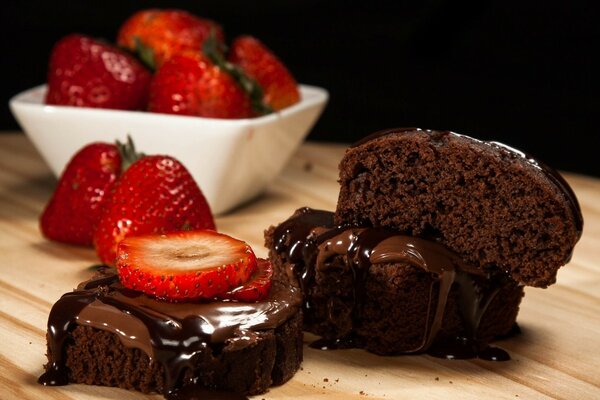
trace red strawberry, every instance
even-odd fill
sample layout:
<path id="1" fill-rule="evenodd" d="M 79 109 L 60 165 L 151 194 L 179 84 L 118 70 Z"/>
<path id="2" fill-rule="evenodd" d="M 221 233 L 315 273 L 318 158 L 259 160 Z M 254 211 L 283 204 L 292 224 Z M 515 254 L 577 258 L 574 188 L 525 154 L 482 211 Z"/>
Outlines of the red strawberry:
<path id="1" fill-rule="evenodd" d="M 126 237 L 148 234 L 164 234 L 170 232 L 203 229 L 214 229 L 215 225 L 209 206 L 195 181 L 185 167 L 177 160 L 168 156 L 156 155 L 143 157 L 132 164 L 123 174 L 114 186 L 114 190 L 107 200 L 94 237 L 94 242 L 99 258 L 108 265 L 115 265 L 117 243 Z"/>
<path id="2" fill-rule="evenodd" d="M 200 52 L 189 52 L 173 56 L 157 71 L 152 81 L 150 92 L 149 110 L 153 112 L 219 118 L 247 118 L 253 115 L 250 98 L 231 75 L 215 64 Z"/>
<path id="3" fill-rule="evenodd" d="M 187 51 L 200 51 L 203 43 L 210 33 L 213 32 L 221 43 L 225 40 L 221 27 L 213 21 L 197 17 L 185 11 L 179 10 L 170 10 L 150 9 L 140 11 L 131 16 L 120 28 L 117 39 L 119 45 L 137 53 L 144 62 L 152 68 L 158 68 L 168 59 L 174 55 Z"/>
<path id="4" fill-rule="evenodd" d="M 264 102 L 273 109 L 277 111 L 296 103 L 300 100 L 300 96 L 297 83 L 291 74 L 282 62 L 265 46 L 256 38 L 249 36 L 241 36 L 236 39 L 231 46 L 228 58 L 230 62 L 236 64 L 250 77 L 257 81 L 262 88 L 264 93 Z"/>
<path id="5" fill-rule="evenodd" d="M 218 295 L 218 298 L 235 300 L 245 302 L 253 302 L 262 300 L 268 296 L 271 285 L 273 270 L 271 262 L 265 259 L 257 259 L 257 269 L 247 282 L 225 293 Z"/>
<path id="6" fill-rule="evenodd" d="M 93 143 L 86 146 L 74 155 L 66 167 L 60 178 L 56 189 L 50 201 L 47 205 L 41 217 L 40 224 L 42 233 L 49 239 L 77 245 L 92 245 L 92 239 L 94 228 L 100 217 L 105 196 L 110 189 L 121 172 L 121 157 L 116 145 L 105 143 Z"/>
<path id="7" fill-rule="evenodd" d="M 48 91 L 46 97 L 46 104 L 130 110 L 145 108 L 151 74 L 144 66 L 133 57 L 119 49 L 110 45 L 82 35 L 72 34 L 62 39 L 55 45 L 50 58 L 48 76 Z"/>
<path id="8" fill-rule="evenodd" d="M 201 298 L 211 298 L 220 293 L 228 291 L 246 282 L 256 269 L 256 258 L 251 248 L 244 242 L 210 230 L 171 233 L 164 235 L 150 235 L 126 238 L 118 244 L 117 265 L 120 280 L 124 286 L 154 296 L 174 301 Z"/>

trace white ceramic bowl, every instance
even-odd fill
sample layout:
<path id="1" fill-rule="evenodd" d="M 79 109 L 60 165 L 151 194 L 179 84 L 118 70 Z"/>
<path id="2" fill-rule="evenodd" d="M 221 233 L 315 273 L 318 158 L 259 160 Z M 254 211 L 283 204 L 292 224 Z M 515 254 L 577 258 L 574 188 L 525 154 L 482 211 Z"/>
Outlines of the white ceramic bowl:
<path id="1" fill-rule="evenodd" d="M 154 113 L 44 105 L 46 84 L 20 93 L 10 100 L 10 108 L 23 129 L 37 148 L 55 175 L 59 176 L 74 153 L 87 144 L 95 141 L 114 142 L 116 138 L 123 142 L 130 134 L 138 150 L 148 154 L 168 154 L 180 160 L 192 174 L 202 190 L 215 214 L 221 214 L 255 197 L 276 177 L 293 153 L 309 132 L 322 111 L 328 99 L 328 92 L 322 88 L 300 85 L 301 101 L 277 113 L 251 119 L 230 120 L 158 114 Z"/>

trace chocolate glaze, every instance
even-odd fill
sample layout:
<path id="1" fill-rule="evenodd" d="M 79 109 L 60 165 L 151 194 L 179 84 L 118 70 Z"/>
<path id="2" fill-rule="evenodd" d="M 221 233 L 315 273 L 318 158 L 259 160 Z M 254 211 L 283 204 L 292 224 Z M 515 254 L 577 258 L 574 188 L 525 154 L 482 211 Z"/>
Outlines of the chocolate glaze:
<path id="1" fill-rule="evenodd" d="M 124 287 L 120 284 L 115 270 L 105 270 L 91 280 L 83 283 L 73 292 L 63 295 L 51 310 L 48 323 L 48 339 L 50 351 L 50 361 L 46 372 L 37 380 L 44 385 L 64 385 L 68 383 L 68 370 L 65 364 L 66 344 L 72 330 L 78 325 L 88 326 L 115 333 L 124 346 L 140 348 L 153 360 L 162 364 L 165 371 L 165 383 L 164 394 L 179 399 L 207 398 L 197 396 L 202 388 L 182 387 L 181 380 L 184 369 L 194 367 L 196 356 L 210 348 L 221 348 L 225 346 L 243 348 L 258 340 L 255 331 L 277 328 L 295 314 L 302 303 L 300 290 L 273 282 L 269 298 L 256 303 L 246 303 L 231 301 L 172 303 L 161 301 Z M 229 394 L 222 399 L 240 399 L 239 395 Z"/>
<path id="2" fill-rule="evenodd" d="M 427 323 L 423 330 L 423 339 L 418 347 L 406 350 L 405 353 L 420 353 L 435 349 L 429 354 L 445 358 L 466 358 L 469 347 L 468 358 L 477 357 L 496 360 L 507 359 L 508 355 L 492 349 L 477 340 L 477 332 L 482 316 L 497 293 L 505 276 L 500 273 L 491 274 L 466 263 L 459 256 L 438 243 L 419 238 L 402 235 L 395 231 L 379 228 L 364 228 L 333 225 L 333 213 L 305 208 L 301 208 L 289 219 L 278 226 L 274 232 L 274 250 L 282 254 L 292 267 L 293 281 L 301 287 L 304 295 L 305 318 L 313 306 L 307 293 L 314 283 L 315 271 L 327 269 L 332 256 L 342 256 L 353 274 L 354 290 L 354 314 L 358 313 L 365 300 L 365 286 L 369 268 L 372 264 L 385 263 L 406 263 L 423 269 L 435 277 L 430 289 Z M 447 343 L 437 343 L 433 345 L 442 323 L 450 290 L 454 286 L 458 288 L 459 307 L 467 329 L 466 336 Z M 349 336 L 330 340 L 322 339 L 314 343 L 312 347 L 325 349 L 356 347 L 357 342 L 351 332 Z M 434 284 L 438 290 L 437 304 L 432 304 Z M 457 346 L 463 342 L 468 342 L 468 346 Z M 432 319 L 428 313 L 433 313 Z"/>
<path id="3" fill-rule="evenodd" d="M 423 130 L 419 128 L 397 128 L 379 131 L 365 137 L 354 143 L 351 148 L 357 147 L 371 141 L 393 135 L 404 134 L 417 131 L 427 133 L 432 136 L 437 142 L 446 136 L 462 137 L 469 139 L 481 144 L 489 146 L 503 152 L 511 157 L 520 159 L 538 170 L 559 189 L 563 196 L 566 200 L 572 213 L 579 238 L 581 237 L 583 228 L 583 219 L 579 203 L 572 189 L 563 177 L 553 168 L 547 165 L 532 155 L 522 151 L 513 148 L 500 142 L 479 140 L 468 136 L 449 131 L 445 131 Z"/>

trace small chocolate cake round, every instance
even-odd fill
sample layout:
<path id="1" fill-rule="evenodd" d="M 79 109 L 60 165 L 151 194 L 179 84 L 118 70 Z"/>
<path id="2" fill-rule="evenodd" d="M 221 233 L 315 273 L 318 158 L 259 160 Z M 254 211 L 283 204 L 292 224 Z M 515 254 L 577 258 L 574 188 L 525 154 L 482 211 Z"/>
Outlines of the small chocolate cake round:
<path id="1" fill-rule="evenodd" d="M 301 296 L 298 290 L 274 280 L 268 298 L 254 303 L 223 301 L 170 303 L 152 298 L 142 293 L 125 288 L 120 283 L 115 270 L 108 270 L 81 284 L 75 291 L 65 294 L 52 308 L 48 323 L 48 363 L 39 382 L 46 385 L 63 385 L 70 382 L 120 387 L 145 392 L 160 392 L 173 399 L 211 398 L 242 399 L 247 394 L 263 393 L 272 385 L 279 385 L 290 379 L 298 369 L 302 360 L 302 327 Z"/>

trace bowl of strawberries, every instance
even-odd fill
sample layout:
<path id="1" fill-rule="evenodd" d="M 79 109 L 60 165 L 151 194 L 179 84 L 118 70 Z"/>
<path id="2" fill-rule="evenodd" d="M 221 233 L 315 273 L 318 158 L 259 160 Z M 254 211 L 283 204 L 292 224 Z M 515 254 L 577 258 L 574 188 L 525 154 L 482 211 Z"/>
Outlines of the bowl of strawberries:
<path id="1" fill-rule="evenodd" d="M 180 10 L 149 9 L 137 12 L 124 22 L 118 33 L 115 45 L 80 34 L 68 35 L 57 42 L 50 56 L 47 84 L 24 91 L 10 99 L 10 108 L 21 126 L 56 176 L 60 175 L 73 155 L 85 145 L 96 142 L 113 143 L 131 137 L 138 150 L 148 154 L 170 155 L 185 165 L 202 190 L 214 214 L 224 213 L 260 194 L 277 175 L 309 132 L 324 108 L 328 98 L 327 90 L 318 87 L 298 84 L 283 62 L 259 40 L 250 36 L 237 37 L 227 45 L 222 27 L 217 23 Z"/>

